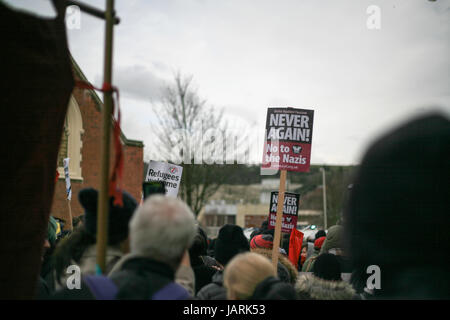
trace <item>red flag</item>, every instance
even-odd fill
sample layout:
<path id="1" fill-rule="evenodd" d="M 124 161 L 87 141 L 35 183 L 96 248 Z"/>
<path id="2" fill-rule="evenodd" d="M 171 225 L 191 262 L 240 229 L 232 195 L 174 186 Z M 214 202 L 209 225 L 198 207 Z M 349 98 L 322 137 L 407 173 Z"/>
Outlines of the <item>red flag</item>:
<path id="1" fill-rule="evenodd" d="M 304 235 L 303 233 L 294 228 L 291 232 L 289 246 L 289 259 L 293 264 L 297 269 L 298 267 L 298 261 L 301 251 L 302 243 Z"/>
<path id="2" fill-rule="evenodd" d="M 56 171 L 55 180 L 55 185 L 57 182 L 59 177 L 59 173 L 57 169 Z"/>

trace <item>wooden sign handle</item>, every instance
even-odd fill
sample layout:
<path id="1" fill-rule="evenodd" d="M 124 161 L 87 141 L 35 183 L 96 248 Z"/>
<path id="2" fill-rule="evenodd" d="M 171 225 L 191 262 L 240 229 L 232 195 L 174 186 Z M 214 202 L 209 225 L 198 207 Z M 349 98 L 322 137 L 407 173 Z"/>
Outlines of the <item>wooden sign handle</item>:
<path id="1" fill-rule="evenodd" d="M 68 224 L 68 229 L 71 231 L 73 231 L 73 227 L 72 218 L 73 220 L 71 209 L 71 201 L 69 200 L 67 200 L 68 206 L 69 218 L 68 222 L 67 226 Z"/>
<path id="2" fill-rule="evenodd" d="M 281 170 L 280 177 L 280 181 L 277 206 L 276 222 L 274 236 L 272 254 L 272 261 L 275 271 L 277 271 L 278 258 L 279 254 L 279 249 L 281 238 L 281 233 L 282 221 L 284 202 L 285 191 L 287 171 L 285 170 Z"/>

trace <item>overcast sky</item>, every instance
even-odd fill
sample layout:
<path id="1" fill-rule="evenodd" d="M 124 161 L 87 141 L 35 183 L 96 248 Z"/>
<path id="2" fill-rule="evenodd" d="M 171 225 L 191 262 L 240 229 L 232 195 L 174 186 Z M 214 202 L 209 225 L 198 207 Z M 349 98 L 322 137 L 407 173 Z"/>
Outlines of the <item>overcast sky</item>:
<path id="1" fill-rule="evenodd" d="M 124 134 L 131 139 L 144 140 L 146 158 L 152 142 L 152 124 L 155 120 L 150 105 L 161 97 L 160 89 L 170 82 L 176 70 L 192 75 L 200 96 L 216 107 L 224 107 L 226 116 L 237 127 L 244 127 L 263 139 L 266 111 L 269 106 L 288 106 L 315 110 L 311 164 L 357 164 L 369 143 L 386 130 L 421 112 L 437 108 L 450 115 L 450 1 L 404 0 L 339 0 L 278 0 L 118 0 L 115 5 L 121 22 L 115 29 L 113 82 L 120 88 Z M 81 29 L 68 30 L 69 46 L 72 54 L 90 81 L 101 87 L 103 72 L 104 21 L 81 14 Z M 49 0 L 7 0 L 41 14 L 51 15 L 52 11 Z M 380 10 L 380 29 L 368 29 L 367 22 L 373 12 L 367 13 L 367 8 L 375 4 Z M 90 4 L 104 9 L 104 0 L 91 0 Z M 260 152 L 256 160 L 262 159 L 262 139 Z"/>

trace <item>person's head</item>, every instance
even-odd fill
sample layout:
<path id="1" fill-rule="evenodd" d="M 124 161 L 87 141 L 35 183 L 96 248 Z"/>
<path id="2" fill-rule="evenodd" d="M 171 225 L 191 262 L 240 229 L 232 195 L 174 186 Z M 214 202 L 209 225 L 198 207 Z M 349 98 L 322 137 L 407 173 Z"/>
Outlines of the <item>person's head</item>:
<path id="1" fill-rule="evenodd" d="M 261 229 L 263 230 L 267 230 L 268 228 L 268 223 L 269 223 L 268 219 L 267 219 L 263 221 L 261 225 Z"/>
<path id="2" fill-rule="evenodd" d="M 84 259 L 84 255 L 87 249 L 96 244 L 97 232 L 97 219 L 98 191 L 92 188 L 83 188 L 78 194 L 78 199 L 84 211 L 84 213 L 77 227 L 71 233 L 61 237 L 61 240 L 56 247 L 53 257 L 57 281 L 60 282 L 61 278 L 65 275 L 66 268 L 74 262 L 79 263 Z M 114 198 L 110 197 L 109 203 L 108 232 L 108 245 L 120 248 L 124 253 L 128 253 L 128 224 L 134 211 L 137 206 L 135 199 L 126 191 L 122 191 L 123 198 L 123 207 L 114 205 Z"/>
<path id="3" fill-rule="evenodd" d="M 317 239 L 322 237 L 326 237 L 326 232 L 323 230 L 318 230 L 315 235 L 315 240 L 317 240 Z"/>
<path id="4" fill-rule="evenodd" d="M 302 244 L 301 252 L 302 256 L 304 254 L 305 256 L 308 252 L 308 246 L 306 245 L 303 246 Z"/>
<path id="5" fill-rule="evenodd" d="M 273 239 L 272 235 L 268 234 L 261 234 L 254 237 L 250 240 L 250 248 L 252 249 L 263 248 L 268 249 L 272 249 L 273 247 Z"/>
<path id="6" fill-rule="evenodd" d="M 380 268 L 383 281 L 379 290 L 375 290 L 375 296 L 410 298 L 449 297 L 450 277 L 448 273 L 450 262 L 450 217 L 449 213 L 450 175 L 450 122 L 447 116 L 436 113 L 432 113 L 411 120 L 388 132 L 373 142 L 364 155 L 353 182 L 345 212 L 344 226 L 349 255 L 356 270 L 363 274 L 368 266 L 375 265 Z"/>
<path id="7" fill-rule="evenodd" d="M 332 249 L 337 249 L 341 250 L 342 249 L 344 245 L 343 240 L 343 227 L 339 225 L 334 225 L 328 229 L 328 233 L 321 247 L 321 249 L 320 253 L 328 253 Z"/>
<path id="8" fill-rule="evenodd" d="M 215 243 L 215 247 L 214 254 L 215 258 L 220 264 L 224 266 L 236 255 L 242 252 L 250 251 L 249 243 L 243 232 L 242 228 L 236 225 L 226 224 L 220 229 L 217 237 Z"/>
<path id="9" fill-rule="evenodd" d="M 137 202 L 127 191 L 122 191 L 123 199 L 123 207 L 113 204 L 115 198 L 111 197 L 109 203 L 108 228 L 108 245 L 117 245 L 128 239 L 128 225 L 137 206 Z M 92 188 L 86 188 L 79 191 L 78 198 L 80 203 L 85 210 L 83 227 L 89 235 L 91 235 L 95 240 L 97 232 L 97 215 L 98 195 L 98 191 Z"/>
<path id="10" fill-rule="evenodd" d="M 341 274 L 341 269 L 340 264 L 336 256 L 332 254 L 327 253 L 323 253 L 318 256 L 313 266 L 313 274 L 317 277 L 325 280 L 334 281 L 342 281 Z"/>
<path id="11" fill-rule="evenodd" d="M 160 195 L 153 195 L 145 200 L 142 206 L 138 207 L 131 220 L 129 225 L 130 229 L 130 248 L 132 253 L 147 257 L 166 264 L 176 270 L 178 267 L 185 252 L 191 245 L 197 232 L 197 228 L 194 215 L 188 206 L 182 201 L 176 198 L 168 197 Z"/>
<path id="12" fill-rule="evenodd" d="M 307 246 L 303 246 L 301 250 L 300 257 L 300 264 L 303 265 L 307 258 L 308 253 L 308 249 Z"/>
<path id="13" fill-rule="evenodd" d="M 314 248 L 316 251 L 320 251 L 322 247 L 324 242 L 325 242 L 326 237 L 321 237 L 317 238 L 314 242 Z"/>
<path id="14" fill-rule="evenodd" d="M 224 285 L 227 290 L 227 298 L 230 300 L 242 300 L 249 299 L 254 293 L 255 289 L 259 283 L 269 277 L 275 277 L 275 270 L 270 260 L 259 254 L 251 252 L 243 253 L 236 256 L 231 260 L 225 268 L 224 275 Z"/>

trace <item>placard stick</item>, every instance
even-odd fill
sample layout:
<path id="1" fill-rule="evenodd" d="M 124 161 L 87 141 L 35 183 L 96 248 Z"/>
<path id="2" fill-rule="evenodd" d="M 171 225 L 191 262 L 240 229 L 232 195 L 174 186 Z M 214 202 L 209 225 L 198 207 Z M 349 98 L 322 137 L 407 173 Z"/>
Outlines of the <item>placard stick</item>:
<path id="1" fill-rule="evenodd" d="M 96 249 L 97 257 L 97 272 L 106 273 L 106 252 L 108 229 L 109 197 L 110 153 L 110 145 L 112 121 L 111 115 L 112 111 L 112 92 L 108 90 L 104 92 L 104 105 L 102 109 L 102 147 L 100 189 L 98 200 L 97 238 L 97 245 Z M 111 85 L 112 75 L 112 58 L 113 38 L 114 0 L 107 0 L 105 17 L 106 16 L 104 63 L 104 83 Z"/>
<path id="2" fill-rule="evenodd" d="M 71 200 L 68 200 L 69 217 L 69 224 L 68 222 L 69 230 L 72 231 L 73 231 L 72 215 L 71 208 Z"/>
<path id="3" fill-rule="evenodd" d="M 281 238 L 282 217 L 283 215 L 284 200 L 286 181 L 287 170 L 281 170 L 280 177 L 279 193 L 278 194 L 277 210 L 275 230 L 273 243 L 272 258 L 272 262 L 276 271 L 277 269 L 278 259 L 279 253 L 279 249 Z"/>

